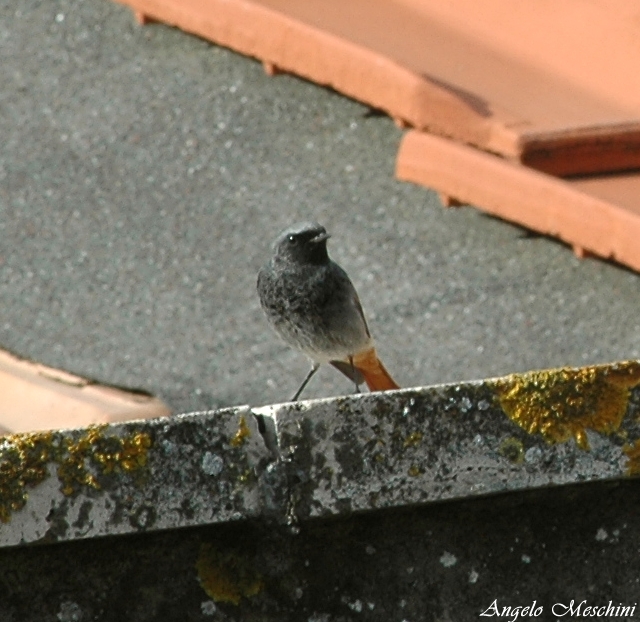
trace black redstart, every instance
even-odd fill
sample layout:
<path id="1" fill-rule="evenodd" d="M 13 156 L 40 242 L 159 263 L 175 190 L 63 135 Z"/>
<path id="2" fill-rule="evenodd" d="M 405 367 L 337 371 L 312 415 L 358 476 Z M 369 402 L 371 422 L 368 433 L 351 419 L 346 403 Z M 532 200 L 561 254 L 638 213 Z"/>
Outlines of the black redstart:
<path id="1" fill-rule="evenodd" d="M 272 259 L 259 271 L 257 285 L 260 302 L 270 324 L 285 342 L 306 354 L 313 362 L 312 368 L 291 400 L 295 402 L 321 364 L 330 363 L 358 385 L 364 380 L 372 392 L 399 388 L 378 359 L 357 293 L 346 272 L 329 258 L 326 243 L 329 236 L 323 226 L 311 221 L 292 226 L 279 235 L 274 244 Z"/>

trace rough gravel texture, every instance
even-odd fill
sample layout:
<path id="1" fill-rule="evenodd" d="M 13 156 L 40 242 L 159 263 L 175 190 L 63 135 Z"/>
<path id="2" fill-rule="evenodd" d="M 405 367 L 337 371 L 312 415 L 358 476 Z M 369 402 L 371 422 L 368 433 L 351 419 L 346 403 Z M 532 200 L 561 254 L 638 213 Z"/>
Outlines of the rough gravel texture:
<path id="1" fill-rule="evenodd" d="M 246 403 L 257 405 L 283 401 L 293 393 L 308 366 L 303 356 L 289 350 L 267 328 L 254 290 L 257 270 L 268 257 L 273 236 L 293 221 L 315 218 L 331 231 L 330 254 L 347 270 L 358 289 L 383 361 L 402 386 L 424 385 L 562 365 L 576 365 L 640 357 L 638 275 L 599 260 L 577 260 L 566 246 L 466 208 L 443 210 L 432 191 L 393 180 L 393 167 L 401 131 L 388 119 L 347 98 L 291 76 L 266 77 L 259 63 L 162 25 L 139 27 L 128 9 L 105 0 L 64 0 L 14 3 L 2 0 L 0 96 L 0 345 L 22 355 L 107 382 L 148 388 L 179 412 Z M 309 398 L 348 393 L 352 386 L 332 369 L 322 370 L 304 393 Z"/>

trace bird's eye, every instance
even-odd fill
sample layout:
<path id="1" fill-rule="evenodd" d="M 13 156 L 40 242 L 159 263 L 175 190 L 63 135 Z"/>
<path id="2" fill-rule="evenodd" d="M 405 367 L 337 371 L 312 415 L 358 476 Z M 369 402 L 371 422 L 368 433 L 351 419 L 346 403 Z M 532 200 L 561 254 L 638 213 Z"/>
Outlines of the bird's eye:
<path id="1" fill-rule="evenodd" d="M 293 235 L 289 235 L 291 236 L 288 236 L 288 243 L 293 246 L 294 244 L 295 246 L 298 242 L 298 240 L 297 236 Z"/>

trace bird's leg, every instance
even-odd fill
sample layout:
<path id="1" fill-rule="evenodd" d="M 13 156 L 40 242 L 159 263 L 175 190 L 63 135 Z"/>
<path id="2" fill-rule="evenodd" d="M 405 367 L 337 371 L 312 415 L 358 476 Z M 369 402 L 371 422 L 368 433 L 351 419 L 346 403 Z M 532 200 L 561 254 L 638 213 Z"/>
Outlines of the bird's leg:
<path id="1" fill-rule="evenodd" d="M 360 388 L 356 380 L 354 379 L 358 377 L 356 371 L 353 361 L 353 357 L 349 355 L 349 361 L 353 375 L 354 382 L 355 386 L 355 393 L 361 393 Z"/>
<path id="2" fill-rule="evenodd" d="M 312 367 L 300 386 L 294 395 L 291 399 L 292 403 L 298 400 L 298 398 L 310 380 L 319 368 L 320 364 L 318 363 L 313 363 Z"/>

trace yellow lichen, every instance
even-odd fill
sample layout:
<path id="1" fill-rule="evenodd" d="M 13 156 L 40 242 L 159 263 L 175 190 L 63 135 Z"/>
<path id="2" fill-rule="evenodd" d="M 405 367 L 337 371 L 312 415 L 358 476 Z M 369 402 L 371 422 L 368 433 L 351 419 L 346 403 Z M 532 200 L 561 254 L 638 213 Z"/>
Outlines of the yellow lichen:
<path id="1" fill-rule="evenodd" d="M 260 574 L 252 566 L 249 560 L 238 550 L 219 551 L 214 545 L 207 543 L 201 545 L 196 567 L 200 584 L 209 597 L 216 602 L 226 602 L 238 605 L 243 597 L 248 598 L 256 595 L 264 589 L 264 582 Z"/>
<path id="2" fill-rule="evenodd" d="M 248 468 L 242 472 L 238 474 L 237 479 L 241 484 L 247 484 L 255 480 L 254 469 Z"/>
<path id="3" fill-rule="evenodd" d="M 636 476 L 640 475 L 640 439 L 638 439 L 632 443 L 626 444 L 623 447 L 623 452 L 627 455 L 626 471 L 628 476 Z"/>
<path id="4" fill-rule="evenodd" d="M 52 444 L 52 432 L 16 434 L 6 436 L 0 439 L 0 521 L 5 523 L 9 522 L 12 512 L 21 509 L 26 503 L 28 496 L 27 489 L 35 486 L 47 478 L 49 474 L 47 466 L 54 452 Z"/>
<path id="5" fill-rule="evenodd" d="M 524 459 L 524 448 L 522 442 L 515 438 L 511 437 L 502 441 L 499 449 L 499 453 L 508 460 L 513 463 L 516 464 L 522 463 Z"/>
<path id="6" fill-rule="evenodd" d="M 410 466 L 407 472 L 409 476 L 414 477 L 418 477 L 422 472 L 420 468 L 416 465 L 411 465 L 413 466 Z"/>
<path id="7" fill-rule="evenodd" d="M 120 469 L 125 472 L 132 472 L 146 465 L 148 450 L 151 445 L 151 438 L 148 434 L 140 432 L 118 436 L 104 436 L 107 425 L 90 427 L 78 436 L 66 436 L 58 432 L 46 432 L 8 435 L 0 439 L 0 521 L 9 522 L 12 512 L 21 509 L 27 501 L 29 488 L 35 487 L 49 476 L 49 464 L 57 465 L 57 471 L 63 494 L 70 495 L 83 486 L 96 489 L 100 487 L 98 477 Z"/>
<path id="8" fill-rule="evenodd" d="M 423 434 L 419 431 L 413 431 L 404 441 L 404 448 L 413 447 L 419 445 L 423 438 Z"/>
<path id="9" fill-rule="evenodd" d="M 126 472 L 131 472 L 146 466 L 149 449 L 151 445 L 151 440 L 149 435 L 145 433 L 137 433 L 123 437 L 104 437 L 100 439 L 91 458 L 100 465 L 104 474 L 109 474 L 120 468 Z"/>
<path id="10" fill-rule="evenodd" d="M 86 486 L 96 489 L 101 488 L 94 474 L 89 470 L 90 456 L 98 440 L 102 438 L 103 431 L 106 425 L 90 427 L 78 439 L 64 438 L 64 452 L 58 462 L 58 476 L 61 481 L 63 494 L 70 495 L 76 491 L 80 486 Z"/>
<path id="11" fill-rule="evenodd" d="M 100 485 L 96 475 L 108 475 L 118 470 L 124 471 L 129 473 L 146 466 L 148 453 L 151 443 L 151 437 L 146 433 L 140 432 L 122 436 L 105 436 L 104 431 L 107 425 L 90 427 L 77 440 L 65 439 L 65 452 L 59 461 L 58 475 L 63 485 L 62 492 L 67 495 L 74 493 L 80 486 L 87 486 L 99 490 Z"/>
<path id="12" fill-rule="evenodd" d="M 507 416 L 530 434 L 541 434 L 549 443 L 564 442 L 573 437 L 581 449 L 589 449 L 586 430 L 590 429 L 604 434 L 610 434 L 618 430 L 626 412 L 631 388 L 640 383 L 640 363 L 633 360 L 615 365 L 586 367 L 577 369 L 567 368 L 511 375 L 496 381 L 496 387 L 500 403 Z"/>
<path id="13" fill-rule="evenodd" d="M 244 444 L 247 438 L 251 437 L 251 432 L 248 426 L 244 414 L 240 417 L 238 429 L 236 433 L 230 442 L 231 446 L 238 447 Z"/>

